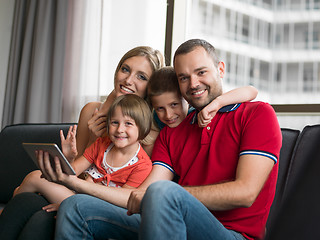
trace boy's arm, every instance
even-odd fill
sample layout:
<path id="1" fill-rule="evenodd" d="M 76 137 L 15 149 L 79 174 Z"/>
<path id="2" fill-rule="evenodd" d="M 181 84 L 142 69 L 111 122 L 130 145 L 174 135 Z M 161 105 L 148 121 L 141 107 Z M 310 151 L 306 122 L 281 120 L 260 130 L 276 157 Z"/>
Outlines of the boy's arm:
<path id="1" fill-rule="evenodd" d="M 204 127 L 208 125 L 211 121 L 220 108 L 232 104 L 250 101 L 256 98 L 258 92 L 256 88 L 252 86 L 244 86 L 246 87 L 242 87 L 234 89 L 225 93 L 224 93 L 216 98 L 198 113 L 198 123 L 200 127 Z"/>

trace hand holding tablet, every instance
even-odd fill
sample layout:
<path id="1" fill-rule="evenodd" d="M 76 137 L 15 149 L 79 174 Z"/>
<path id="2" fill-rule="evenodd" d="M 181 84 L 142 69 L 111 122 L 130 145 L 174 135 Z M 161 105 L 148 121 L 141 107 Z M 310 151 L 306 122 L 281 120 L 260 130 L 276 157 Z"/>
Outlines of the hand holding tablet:
<path id="1" fill-rule="evenodd" d="M 59 158 L 62 169 L 63 172 L 69 175 L 76 175 L 76 173 L 57 145 L 53 143 L 22 143 L 24 148 L 29 155 L 39 168 L 38 164 L 37 157 L 35 152 L 38 151 L 42 150 L 44 152 L 48 152 L 50 157 L 51 165 L 54 169 L 55 164 L 54 163 L 54 157 L 56 156 Z"/>

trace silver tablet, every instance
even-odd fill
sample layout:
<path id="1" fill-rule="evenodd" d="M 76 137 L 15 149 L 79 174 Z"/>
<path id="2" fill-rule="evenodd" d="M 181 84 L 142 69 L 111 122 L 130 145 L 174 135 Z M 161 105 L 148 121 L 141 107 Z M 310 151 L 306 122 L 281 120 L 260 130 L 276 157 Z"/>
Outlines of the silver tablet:
<path id="1" fill-rule="evenodd" d="M 62 169 L 63 172 L 69 175 L 76 175 L 75 171 L 74 170 L 59 148 L 56 144 L 52 143 L 22 143 L 23 146 L 26 151 L 39 168 L 38 164 L 37 159 L 35 152 L 41 150 L 45 152 L 48 152 L 50 157 L 51 165 L 54 168 L 55 165 L 53 161 L 54 157 L 56 156 L 59 158 Z"/>

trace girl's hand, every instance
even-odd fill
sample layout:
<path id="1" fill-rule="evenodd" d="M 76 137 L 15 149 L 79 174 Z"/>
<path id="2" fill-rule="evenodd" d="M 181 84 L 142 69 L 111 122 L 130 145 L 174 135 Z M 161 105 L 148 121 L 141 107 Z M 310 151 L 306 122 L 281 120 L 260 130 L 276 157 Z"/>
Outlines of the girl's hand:
<path id="1" fill-rule="evenodd" d="M 89 142 L 90 143 L 94 142 L 97 138 L 103 136 L 104 133 L 106 133 L 106 119 L 107 121 L 106 113 L 101 111 L 99 111 L 96 108 L 91 118 L 88 122 L 88 128 L 90 133 L 90 137 Z"/>
<path id="2" fill-rule="evenodd" d="M 50 204 L 46 206 L 45 205 L 42 209 L 47 212 L 51 212 L 58 211 L 60 204 L 54 203 L 55 204 Z"/>
<path id="3" fill-rule="evenodd" d="M 77 148 L 76 145 L 76 135 L 77 125 L 70 126 L 70 127 L 68 131 L 67 137 L 65 138 L 62 130 L 60 130 L 60 134 L 62 151 L 65 156 L 69 162 L 73 162 L 76 157 L 78 154 Z"/>

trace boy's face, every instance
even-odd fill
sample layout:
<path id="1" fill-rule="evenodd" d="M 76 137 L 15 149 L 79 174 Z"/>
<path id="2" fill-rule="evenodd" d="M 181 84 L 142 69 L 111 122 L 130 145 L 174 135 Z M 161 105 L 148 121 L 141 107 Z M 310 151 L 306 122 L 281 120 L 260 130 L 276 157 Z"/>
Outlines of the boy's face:
<path id="1" fill-rule="evenodd" d="M 152 100 L 152 104 L 161 122 L 162 122 L 171 128 L 177 127 L 185 118 L 187 116 L 188 110 L 188 104 L 178 93 L 172 92 L 166 92 L 158 96 L 153 96 L 151 100 Z"/>

